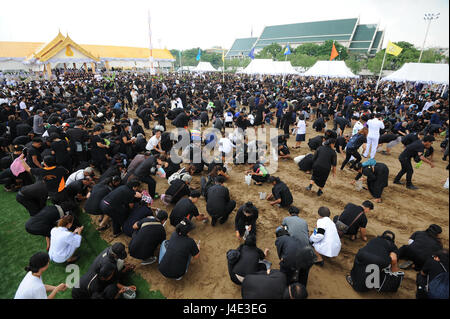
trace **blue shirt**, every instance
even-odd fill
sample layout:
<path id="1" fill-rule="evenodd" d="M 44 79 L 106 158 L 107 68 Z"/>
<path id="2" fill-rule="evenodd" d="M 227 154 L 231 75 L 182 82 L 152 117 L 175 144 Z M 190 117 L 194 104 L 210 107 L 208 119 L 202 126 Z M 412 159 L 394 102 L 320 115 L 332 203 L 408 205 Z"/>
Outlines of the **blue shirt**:
<path id="1" fill-rule="evenodd" d="M 277 111 L 276 115 L 277 117 L 281 117 L 283 113 L 283 109 L 287 108 L 287 105 L 288 107 L 286 100 L 284 103 L 280 101 L 279 101 L 276 106 L 277 107 Z"/>

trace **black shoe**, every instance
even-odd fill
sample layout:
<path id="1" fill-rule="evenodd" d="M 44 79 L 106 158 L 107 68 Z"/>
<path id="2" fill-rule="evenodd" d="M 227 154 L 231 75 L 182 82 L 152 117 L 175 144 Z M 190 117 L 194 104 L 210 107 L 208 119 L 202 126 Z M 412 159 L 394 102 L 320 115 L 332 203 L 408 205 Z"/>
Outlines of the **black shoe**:
<path id="1" fill-rule="evenodd" d="M 393 183 L 395 184 L 402 185 L 405 183 L 398 181 L 394 180 Z"/>
<path id="2" fill-rule="evenodd" d="M 416 190 L 419 189 L 419 188 L 411 184 L 412 185 L 408 185 L 405 187 L 412 190 Z"/>
<path id="3" fill-rule="evenodd" d="M 228 219 L 228 216 L 224 217 L 222 217 L 219 221 L 220 224 L 224 224 Z"/>
<path id="4" fill-rule="evenodd" d="M 321 196 L 323 193 L 323 191 L 319 189 L 317 192 L 317 196 Z"/>
<path id="5" fill-rule="evenodd" d="M 213 217 L 211 221 L 211 226 L 215 226 L 217 221 L 217 220 L 218 219 Z"/>

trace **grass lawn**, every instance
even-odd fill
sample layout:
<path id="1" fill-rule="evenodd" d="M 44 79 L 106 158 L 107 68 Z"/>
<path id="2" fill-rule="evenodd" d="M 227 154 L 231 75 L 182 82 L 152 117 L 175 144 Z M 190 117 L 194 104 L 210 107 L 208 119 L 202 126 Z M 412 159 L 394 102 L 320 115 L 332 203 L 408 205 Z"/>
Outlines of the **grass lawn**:
<path id="1" fill-rule="evenodd" d="M 27 272 L 23 269 L 27 266 L 30 257 L 35 253 L 39 251 L 45 251 L 46 245 L 44 237 L 32 235 L 26 232 L 24 224 L 30 217 L 26 209 L 15 200 L 16 193 L 5 192 L 2 186 L 0 188 L 0 245 L 2 252 L 0 255 L 0 276 L 2 280 L 0 287 L 0 299 L 12 299 L 21 281 Z M 102 239 L 91 223 L 89 215 L 83 212 L 79 215 L 80 223 L 85 226 L 82 234 L 83 238 L 81 246 L 77 251 L 82 257 L 76 263 L 80 268 L 80 275 L 83 275 L 88 269 L 92 262 L 99 253 L 108 246 L 108 243 Z M 164 298 L 159 291 L 150 291 L 148 282 L 138 275 L 134 273 L 127 277 L 128 281 L 123 283 L 129 285 L 135 285 L 137 288 L 137 298 L 144 299 L 151 299 Z M 65 273 L 65 265 L 52 263 L 43 275 L 44 284 L 57 285 L 66 281 L 66 277 L 71 273 Z M 68 289 L 64 292 L 57 293 L 57 298 L 64 299 L 71 299 L 71 289 Z"/>

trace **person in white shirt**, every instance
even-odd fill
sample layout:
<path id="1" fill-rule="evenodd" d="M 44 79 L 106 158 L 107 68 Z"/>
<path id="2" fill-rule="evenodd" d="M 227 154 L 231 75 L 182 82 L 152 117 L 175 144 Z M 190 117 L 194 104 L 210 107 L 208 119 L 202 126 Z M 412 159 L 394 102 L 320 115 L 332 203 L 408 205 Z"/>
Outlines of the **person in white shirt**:
<path id="1" fill-rule="evenodd" d="M 151 155 L 155 155 L 159 153 L 164 153 L 164 151 L 163 151 L 160 143 L 161 141 L 161 132 L 160 130 L 156 130 L 155 134 L 151 137 L 147 143 L 146 148 L 146 150 L 150 151 L 153 154 Z"/>
<path id="2" fill-rule="evenodd" d="M 363 123 L 361 123 L 361 121 L 356 119 L 356 117 L 353 119 L 352 117 L 352 121 L 356 121 L 353 126 L 352 132 L 352 136 L 356 134 L 364 127 Z"/>
<path id="3" fill-rule="evenodd" d="M 432 102 L 431 98 L 428 98 L 427 101 L 422 109 L 422 113 L 423 112 L 427 110 L 434 105 L 434 102 Z"/>
<path id="4" fill-rule="evenodd" d="M 338 256 L 341 249 L 341 241 L 339 236 L 337 230 L 335 223 L 330 219 L 330 210 L 326 207 L 319 207 L 318 213 L 320 217 L 317 221 L 317 226 L 314 231 L 309 240 L 314 248 L 317 257 L 316 264 L 323 266 L 324 263 L 322 255 L 329 257 L 334 257 Z"/>
<path id="5" fill-rule="evenodd" d="M 385 128 L 383 121 L 380 120 L 381 115 L 377 114 L 375 118 L 371 119 L 367 122 L 368 129 L 369 131 L 367 137 L 367 145 L 365 151 L 363 155 L 365 157 L 367 157 L 369 153 L 369 148 L 370 150 L 370 159 L 374 159 L 375 156 L 377 151 L 379 138 L 380 136 L 380 130 Z"/>
<path id="6" fill-rule="evenodd" d="M 221 138 L 219 141 L 219 151 L 224 153 L 227 155 L 231 152 L 234 150 L 232 149 L 236 147 L 235 146 L 231 141 L 229 137 L 224 137 L 226 138 Z"/>
<path id="7" fill-rule="evenodd" d="M 84 169 L 81 169 L 71 174 L 67 179 L 65 183 L 65 185 L 66 187 L 73 182 L 78 180 L 82 180 L 86 177 L 84 176 L 91 176 L 93 173 L 93 169 L 90 167 L 88 167 Z"/>
<path id="8" fill-rule="evenodd" d="M 75 250 L 80 247 L 82 238 L 80 234 L 84 228 L 84 226 L 76 228 L 74 232 L 68 231 L 73 225 L 73 221 L 74 219 L 72 215 L 66 215 L 58 221 L 57 227 L 55 227 L 51 230 L 49 255 L 51 260 L 56 263 L 65 263 L 63 262 L 73 263 L 80 258 L 74 255 Z"/>
<path id="9" fill-rule="evenodd" d="M 48 269 L 50 260 L 49 255 L 45 252 L 38 252 L 31 257 L 28 266 L 24 269 L 28 272 L 21 282 L 16 292 L 14 299 L 53 299 L 58 292 L 67 290 L 66 284 L 62 283 L 57 286 L 45 285 L 42 280 L 42 274 Z M 50 295 L 47 296 L 47 292 L 51 292 Z"/>
<path id="10" fill-rule="evenodd" d="M 227 127 L 232 127 L 233 123 L 233 113 L 231 111 L 227 111 L 224 113 L 225 125 Z"/>
<path id="11" fill-rule="evenodd" d="M 296 146 L 292 148 L 297 149 L 301 147 L 301 142 L 305 141 L 306 131 L 306 126 L 305 118 L 303 114 L 300 114 L 299 116 L 299 120 L 297 124 L 297 126 L 295 130 L 296 136 Z"/>

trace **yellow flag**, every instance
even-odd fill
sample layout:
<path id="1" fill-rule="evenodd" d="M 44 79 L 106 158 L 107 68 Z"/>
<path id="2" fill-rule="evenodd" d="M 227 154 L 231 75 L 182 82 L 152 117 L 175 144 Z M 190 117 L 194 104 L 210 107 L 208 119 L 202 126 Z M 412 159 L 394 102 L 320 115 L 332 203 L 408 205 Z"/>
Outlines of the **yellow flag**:
<path id="1" fill-rule="evenodd" d="M 386 49 L 386 53 L 389 54 L 396 56 L 397 56 L 401 53 L 402 49 L 402 48 L 396 45 L 389 41 Z"/>
<path id="2" fill-rule="evenodd" d="M 224 63 L 225 58 L 224 51 L 222 53 L 222 60 Z"/>

